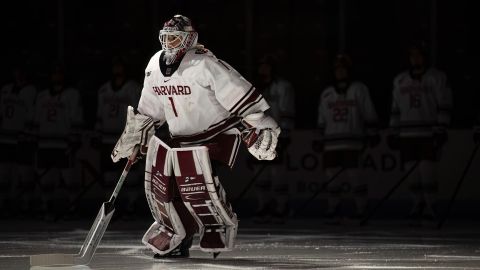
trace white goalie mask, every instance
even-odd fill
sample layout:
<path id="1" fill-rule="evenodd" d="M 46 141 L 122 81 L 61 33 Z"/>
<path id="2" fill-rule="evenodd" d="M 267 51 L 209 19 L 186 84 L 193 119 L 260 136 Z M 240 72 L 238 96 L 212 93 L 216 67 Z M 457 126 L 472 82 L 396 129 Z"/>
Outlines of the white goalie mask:
<path id="1" fill-rule="evenodd" d="M 165 23 L 162 30 L 160 30 L 159 38 L 165 55 L 166 63 L 169 64 L 175 63 L 177 61 L 192 47 L 196 45 L 198 37 L 198 33 L 193 29 L 190 19 L 184 16 L 180 15 L 175 15 L 174 17 Z"/>

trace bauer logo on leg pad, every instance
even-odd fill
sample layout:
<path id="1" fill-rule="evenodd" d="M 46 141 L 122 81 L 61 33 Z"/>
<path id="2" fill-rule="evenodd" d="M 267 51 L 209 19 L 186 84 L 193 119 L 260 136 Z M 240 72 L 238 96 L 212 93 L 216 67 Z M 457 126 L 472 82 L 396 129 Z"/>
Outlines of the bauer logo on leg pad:
<path id="1" fill-rule="evenodd" d="M 212 252 L 227 251 L 233 248 L 234 239 L 236 235 L 237 221 L 236 216 L 231 210 L 230 205 L 226 200 L 225 192 L 219 181 L 213 177 L 208 151 L 205 147 L 193 147 L 188 149 L 173 149 L 173 165 L 177 183 L 183 201 L 188 209 L 199 225 L 200 229 L 200 247 L 202 251 Z"/>
<path id="2" fill-rule="evenodd" d="M 173 193 L 174 183 L 172 177 L 173 171 L 171 149 L 159 139 L 153 136 L 149 144 L 146 161 L 145 184 L 145 193 L 150 209 L 155 221 L 143 237 L 142 242 L 156 253 L 163 255 L 169 252 L 178 246 L 186 234 L 184 226 L 173 203 Z"/>

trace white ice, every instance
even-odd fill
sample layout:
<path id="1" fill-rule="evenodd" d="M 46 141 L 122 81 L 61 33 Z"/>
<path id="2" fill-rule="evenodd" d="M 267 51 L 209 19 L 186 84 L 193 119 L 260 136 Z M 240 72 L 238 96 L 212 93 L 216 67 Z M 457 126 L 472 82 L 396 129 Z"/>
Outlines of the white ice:
<path id="1" fill-rule="evenodd" d="M 412 227 L 394 224 L 361 227 L 355 226 L 326 226 L 315 220 L 297 220 L 281 225 L 255 225 L 246 221 L 241 221 L 235 251 L 222 253 L 216 260 L 211 255 L 200 251 L 197 238 L 191 250 L 191 259 L 176 259 L 154 260 L 151 251 L 144 247 L 139 240 L 149 224 L 140 222 L 132 223 L 118 221 L 108 229 L 91 263 L 87 266 L 59 267 L 29 267 L 29 256 L 33 254 L 48 253 L 77 253 L 87 233 L 89 227 L 87 223 L 79 223 L 65 222 L 57 224 L 28 224 L 10 221 L 2 223 L 0 234 L 0 270 L 28 269 L 35 270 L 47 269 L 64 270 L 118 270 L 209 269 L 480 269 L 480 233 L 477 226 L 465 225 L 439 230 L 422 227 Z M 27 231 L 27 225 L 37 228 L 32 232 Z"/>

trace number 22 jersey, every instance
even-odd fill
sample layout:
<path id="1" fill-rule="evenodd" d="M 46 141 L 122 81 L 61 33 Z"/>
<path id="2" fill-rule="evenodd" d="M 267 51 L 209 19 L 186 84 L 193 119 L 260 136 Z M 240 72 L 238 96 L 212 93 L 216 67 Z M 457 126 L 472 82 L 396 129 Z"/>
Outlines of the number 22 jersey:
<path id="1" fill-rule="evenodd" d="M 344 93 L 337 92 L 334 86 L 330 86 L 322 93 L 318 110 L 319 115 L 318 120 L 318 125 L 320 129 L 324 131 L 323 137 L 325 150 L 360 150 L 363 146 L 363 139 L 366 135 L 367 128 L 376 126 L 378 121 L 376 112 L 370 97 L 368 87 L 360 82 L 354 80 L 347 88 Z"/>

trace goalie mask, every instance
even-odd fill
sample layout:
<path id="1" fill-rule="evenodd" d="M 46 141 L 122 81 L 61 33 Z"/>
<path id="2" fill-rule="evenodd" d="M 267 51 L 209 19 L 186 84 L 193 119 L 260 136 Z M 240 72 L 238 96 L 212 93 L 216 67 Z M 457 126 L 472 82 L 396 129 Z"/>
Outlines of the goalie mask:
<path id="1" fill-rule="evenodd" d="M 198 33 L 193 29 L 190 19 L 184 16 L 180 15 L 176 15 L 164 24 L 163 28 L 160 32 L 159 38 L 165 55 L 166 63 L 171 64 L 181 59 L 181 57 L 185 54 L 187 50 L 196 45 L 198 37 Z"/>

